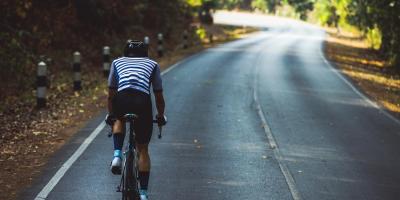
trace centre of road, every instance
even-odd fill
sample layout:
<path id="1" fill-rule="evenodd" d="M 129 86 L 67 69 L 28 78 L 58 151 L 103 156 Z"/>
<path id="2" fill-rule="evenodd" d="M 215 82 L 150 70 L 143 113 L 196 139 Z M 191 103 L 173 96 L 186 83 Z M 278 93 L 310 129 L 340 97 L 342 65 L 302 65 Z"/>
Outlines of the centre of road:
<path id="1" fill-rule="evenodd" d="M 288 186 L 293 199 L 296 200 L 302 200 L 301 194 L 300 193 L 296 186 L 294 179 L 288 168 L 282 161 L 283 156 L 282 155 L 280 151 L 274 136 L 273 135 L 271 129 L 266 120 L 265 115 L 259 102 L 258 95 L 257 90 L 258 92 L 258 78 L 257 74 L 260 64 L 256 63 L 254 71 L 253 86 L 252 85 L 253 93 L 253 100 L 255 104 L 255 108 L 262 123 L 262 126 L 267 137 L 270 148 L 273 150 L 274 156 L 276 160 Z M 263 50 L 261 49 L 259 53 L 258 51 L 257 62 L 256 60 L 257 63 L 259 59 L 258 59 L 261 55 Z M 282 35 L 278 36 L 279 37 L 283 37 L 287 32 Z M 274 36 L 277 37 L 276 33 Z"/>

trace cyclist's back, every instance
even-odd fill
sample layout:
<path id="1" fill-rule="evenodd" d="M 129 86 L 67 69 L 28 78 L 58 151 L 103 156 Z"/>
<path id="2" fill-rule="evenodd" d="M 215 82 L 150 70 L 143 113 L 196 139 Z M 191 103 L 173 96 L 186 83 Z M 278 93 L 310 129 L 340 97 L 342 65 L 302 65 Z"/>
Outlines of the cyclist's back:
<path id="1" fill-rule="evenodd" d="M 136 141 L 139 153 L 139 176 L 141 188 L 141 192 L 143 196 L 147 196 L 147 191 L 150 169 L 150 160 L 148 152 L 148 145 L 151 139 L 152 131 L 152 118 L 153 120 L 150 90 L 152 85 L 157 107 L 157 118 L 162 124 L 166 122 L 165 120 L 164 111 L 165 104 L 163 96 L 162 82 L 160 73 L 160 69 L 157 63 L 147 57 L 147 48 L 141 41 L 128 41 L 124 51 L 124 57 L 113 60 L 108 81 L 109 89 L 108 107 L 109 111 L 109 118 L 114 118 L 117 120 L 112 125 L 113 138 L 114 142 L 114 157 L 111 166 L 111 171 L 115 174 L 121 174 L 122 154 L 121 152 L 125 136 L 124 123 L 122 119 L 125 114 L 133 113 L 139 116 L 135 123 L 135 127 Z M 106 120 L 109 122 L 113 120 Z"/>
<path id="2" fill-rule="evenodd" d="M 144 57 L 122 57 L 113 61 L 111 70 L 111 74 L 116 73 L 112 77 L 111 75 L 109 81 L 109 85 L 116 86 L 114 85 L 118 84 L 118 92 L 128 88 L 136 89 L 150 95 L 150 85 L 153 81 L 153 89 L 158 90 L 162 90 L 161 81 L 158 64 L 154 61 L 148 58 Z"/>

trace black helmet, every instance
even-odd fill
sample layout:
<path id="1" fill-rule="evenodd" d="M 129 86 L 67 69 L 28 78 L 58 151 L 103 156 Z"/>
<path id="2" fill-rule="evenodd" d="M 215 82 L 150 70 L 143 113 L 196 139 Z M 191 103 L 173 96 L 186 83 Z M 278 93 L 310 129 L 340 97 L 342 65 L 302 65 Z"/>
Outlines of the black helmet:
<path id="1" fill-rule="evenodd" d="M 124 56 L 127 57 L 148 57 L 148 51 L 147 44 L 146 46 L 143 42 L 135 40 L 128 40 L 125 46 L 124 51 Z"/>

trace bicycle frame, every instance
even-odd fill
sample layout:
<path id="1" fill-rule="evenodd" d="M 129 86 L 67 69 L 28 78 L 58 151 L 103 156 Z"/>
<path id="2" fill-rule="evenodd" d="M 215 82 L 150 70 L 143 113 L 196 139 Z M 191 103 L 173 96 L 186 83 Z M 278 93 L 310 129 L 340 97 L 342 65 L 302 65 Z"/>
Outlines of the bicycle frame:
<path id="1" fill-rule="evenodd" d="M 135 120 L 138 117 L 134 114 L 127 114 L 124 116 L 125 122 L 124 126 L 126 130 L 126 123 L 130 122 L 129 123 L 129 129 L 128 144 L 124 153 L 125 157 L 123 165 L 122 174 L 120 184 L 117 188 L 117 192 L 122 192 L 122 200 L 140 200 L 139 190 L 140 186 L 139 177 L 139 172 L 138 165 L 139 167 L 138 158 L 138 153 L 136 147 L 134 127 Z M 159 125 L 159 133 L 158 138 L 161 139 L 161 134 L 162 126 Z M 157 120 L 153 120 L 153 123 L 158 123 Z"/>
<path id="2" fill-rule="evenodd" d="M 126 151 L 124 152 L 125 158 L 122 173 L 120 185 L 117 191 L 122 193 L 122 200 L 133 200 L 140 199 L 139 194 L 139 189 L 140 185 L 138 175 L 138 156 L 136 148 L 134 128 L 134 120 L 136 117 L 136 115 L 128 114 L 124 116 L 126 119 L 125 127 L 127 122 L 129 122 L 129 130 L 128 143 Z"/>

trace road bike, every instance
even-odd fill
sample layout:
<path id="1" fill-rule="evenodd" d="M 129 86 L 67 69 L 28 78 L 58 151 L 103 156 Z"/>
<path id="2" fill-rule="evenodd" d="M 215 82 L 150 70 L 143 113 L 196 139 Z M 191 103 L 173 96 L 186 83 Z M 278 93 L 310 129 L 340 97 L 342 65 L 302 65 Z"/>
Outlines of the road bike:
<path id="1" fill-rule="evenodd" d="M 140 196 L 139 192 L 140 186 L 138 170 L 139 170 L 138 156 L 138 152 L 136 148 L 134 127 L 135 121 L 139 116 L 135 114 L 125 114 L 123 118 L 125 123 L 129 123 L 129 127 L 128 144 L 124 153 L 123 152 L 124 158 L 123 166 L 122 170 L 120 183 L 117 187 L 117 192 L 122 192 L 122 200 L 140 200 Z M 159 133 L 158 138 L 161 139 L 162 128 L 159 124 Z M 158 123 L 158 120 L 153 120 L 153 123 Z M 109 133 L 109 138 L 111 135 Z"/>

